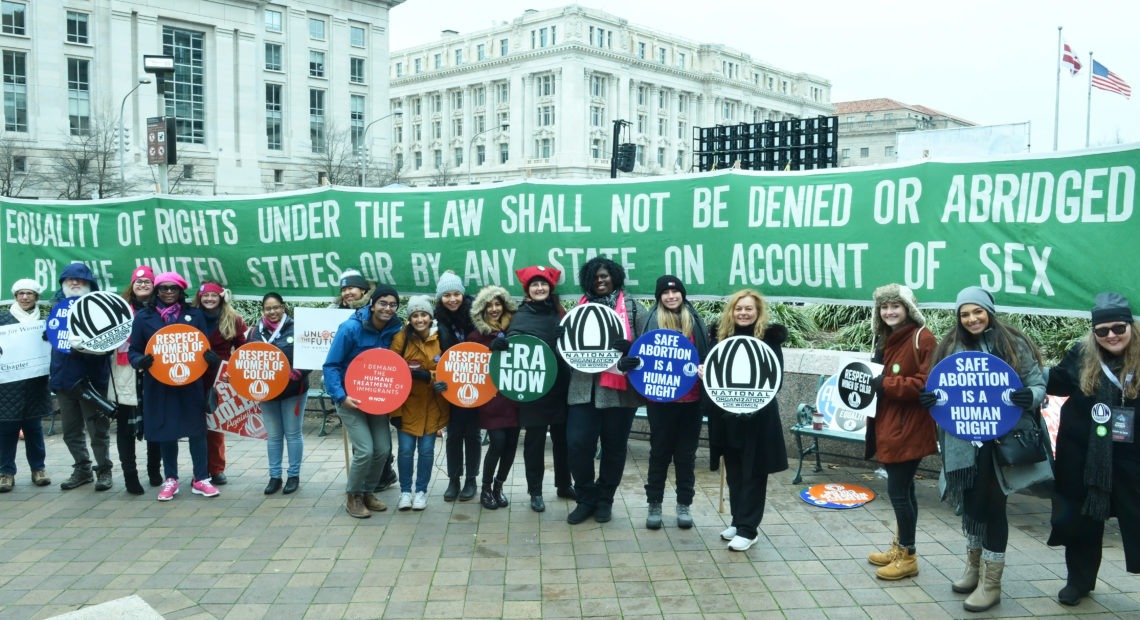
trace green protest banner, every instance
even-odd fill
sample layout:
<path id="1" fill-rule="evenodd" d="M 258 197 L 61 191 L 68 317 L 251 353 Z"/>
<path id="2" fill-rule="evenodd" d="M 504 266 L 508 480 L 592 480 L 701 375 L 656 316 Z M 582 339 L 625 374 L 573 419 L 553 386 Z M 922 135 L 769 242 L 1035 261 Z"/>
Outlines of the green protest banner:
<path id="1" fill-rule="evenodd" d="M 518 182 L 472 187 L 379 189 L 335 188 L 248 197 L 149 197 L 119 201 L 62 202 L 2 200 L 1 291 L 17 278 L 34 277 L 51 289 L 67 263 L 82 260 L 92 268 L 102 288 L 122 289 L 136 264 L 180 272 L 195 285 L 206 278 L 218 280 L 242 297 L 257 297 L 271 289 L 297 300 L 330 298 L 342 269 L 358 268 L 369 278 L 397 286 L 402 293 L 433 292 L 438 275 L 449 269 L 459 274 L 469 289 L 489 284 L 512 286 L 514 269 L 533 264 L 556 266 L 573 285 L 578 268 L 593 255 L 608 254 L 627 268 L 629 292 L 650 297 L 657 277 L 668 272 L 683 279 L 692 298 L 720 298 L 742 287 L 754 287 L 773 300 L 868 304 L 875 286 L 897 281 L 913 288 L 924 305 L 949 307 L 959 289 L 976 284 L 994 292 L 999 307 L 1035 313 L 1084 315 L 1097 291 L 1129 288 L 1119 277 L 1123 266 L 1138 264 L 1135 213 L 1140 147 L 1133 145 L 1067 154 L 960 163 L 930 162 L 903 166 L 788 173 L 723 171 L 710 174 L 611 181 Z"/>

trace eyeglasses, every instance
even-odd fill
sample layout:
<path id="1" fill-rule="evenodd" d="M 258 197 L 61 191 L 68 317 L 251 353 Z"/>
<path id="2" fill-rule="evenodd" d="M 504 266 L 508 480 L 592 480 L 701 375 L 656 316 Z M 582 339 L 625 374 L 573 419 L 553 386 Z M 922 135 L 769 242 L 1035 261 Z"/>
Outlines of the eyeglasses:
<path id="1" fill-rule="evenodd" d="M 395 309 L 399 307 L 399 302 L 391 302 L 377 301 L 374 306 L 382 308 L 386 308 Z"/>
<path id="2" fill-rule="evenodd" d="M 283 312 L 286 307 L 279 305 L 276 306 L 267 306 L 263 308 L 263 313 L 279 312 Z"/>
<path id="3" fill-rule="evenodd" d="M 1107 337 L 1110 331 L 1116 335 L 1123 335 L 1128 328 L 1128 324 L 1124 323 L 1120 323 L 1111 326 L 1096 328 L 1093 331 L 1096 336 L 1102 338 Z"/>
<path id="4" fill-rule="evenodd" d="M 159 292 L 176 292 L 181 291 L 181 287 L 174 285 L 161 285 L 155 288 Z"/>
<path id="5" fill-rule="evenodd" d="M 16 297 L 25 296 L 39 296 L 36 292 L 28 290 L 21 290 L 16 292 Z"/>
<path id="6" fill-rule="evenodd" d="M 143 278 L 139 278 L 134 281 L 135 285 L 151 286 L 154 284 L 151 280 Z"/>

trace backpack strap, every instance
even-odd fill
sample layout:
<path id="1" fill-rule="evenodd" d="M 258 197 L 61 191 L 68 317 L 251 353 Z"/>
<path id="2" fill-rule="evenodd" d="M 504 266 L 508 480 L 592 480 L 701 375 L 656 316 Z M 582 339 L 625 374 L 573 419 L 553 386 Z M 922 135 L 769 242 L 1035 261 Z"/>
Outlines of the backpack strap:
<path id="1" fill-rule="evenodd" d="M 917 369 L 921 370 L 921 363 L 919 357 L 919 341 L 922 330 L 926 329 L 924 324 L 917 330 L 915 332 L 913 352 L 916 364 Z"/>

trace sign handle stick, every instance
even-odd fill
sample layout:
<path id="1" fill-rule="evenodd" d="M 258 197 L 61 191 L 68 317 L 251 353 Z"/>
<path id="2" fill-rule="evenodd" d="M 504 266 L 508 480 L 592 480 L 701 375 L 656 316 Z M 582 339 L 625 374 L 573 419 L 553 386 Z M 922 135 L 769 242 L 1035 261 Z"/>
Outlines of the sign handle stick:
<path id="1" fill-rule="evenodd" d="M 345 457 L 345 470 L 346 476 L 350 473 L 350 453 L 349 442 L 346 429 L 342 424 L 342 433 L 344 445 Z"/>
<path id="2" fill-rule="evenodd" d="M 720 457 L 720 481 L 719 504 L 719 513 L 724 513 L 724 495 L 726 478 L 724 458 Z"/>

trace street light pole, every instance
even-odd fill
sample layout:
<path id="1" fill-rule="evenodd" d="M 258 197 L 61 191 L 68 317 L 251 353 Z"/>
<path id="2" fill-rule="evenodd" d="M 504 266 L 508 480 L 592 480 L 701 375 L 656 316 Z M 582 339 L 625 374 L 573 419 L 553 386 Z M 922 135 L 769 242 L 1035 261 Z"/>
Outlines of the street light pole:
<path id="1" fill-rule="evenodd" d="M 402 109 L 397 109 L 392 112 L 376 119 L 367 124 L 361 134 L 360 141 L 357 154 L 359 159 L 359 166 L 360 186 L 363 187 L 365 183 L 365 179 L 366 169 L 364 153 L 365 143 L 365 138 L 369 129 L 375 124 L 390 117 L 397 116 L 402 116 Z"/>
<path id="2" fill-rule="evenodd" d="M 118 136 L 119 140 L 118 149 L 118 156 L 120 183 L 120 192 L 125 191 L 125 147 L 124 124 L 124 110 L 127 99 L 142 85 L 151 83 L 150 78 L 139 78 L 136 85 L 124 96 L 121 102 L 118 123 Z"/>
<path id="3" fill-rule="evenodd" d="M 471 165 L 471 161 L 473 158 L 473 144 L 476 138 L 484 134 L 497 129 L 505 131 L 509 128 L 509 123 L 504 123 L 496 127 L 491 127 L 477 133 L 473 136 L 469 142 L 469 146 L 467 156 L 467 167 L 468 185 L 472 184 Z"/>

